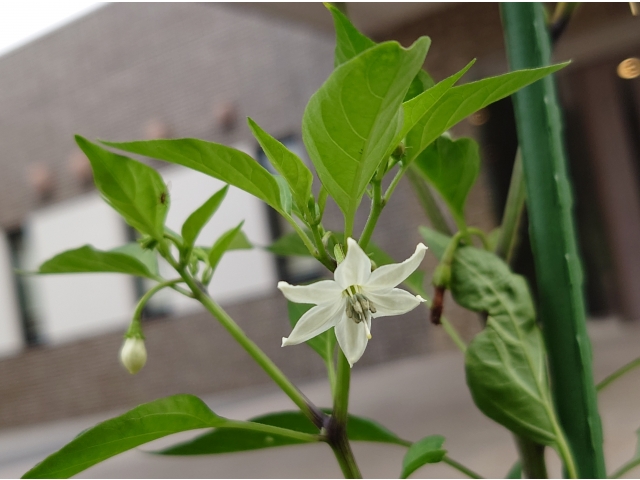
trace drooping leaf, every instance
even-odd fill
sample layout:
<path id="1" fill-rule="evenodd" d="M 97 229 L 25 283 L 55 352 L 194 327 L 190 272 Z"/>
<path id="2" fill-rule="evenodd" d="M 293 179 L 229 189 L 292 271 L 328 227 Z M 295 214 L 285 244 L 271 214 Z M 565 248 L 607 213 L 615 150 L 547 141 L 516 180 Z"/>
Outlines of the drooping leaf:
<path id="1" fill-rule="evenodd" d="M 432 435 L 424 438 L 412 444 L 404 456 L 402 470 L 400 478 L 404 479 L 421 467 L 427 464 L 441 462 L 447 451 L 442 448 L 445 438 L 439 435 Z"/>
<path id="2" fill-rule="evenodd" d="M 355 28 L 346 15 L 329 3 L 325 3 L 325 5 L 332 15 L 336 34 L 336 43 L 334 59 L 334 66 L 337 67 L 342 64 L 361 53 L 375 46 L 376 43 L 364 35 Z"/>
<path id="3" fill-rule="evenodd" d="M 443 256 L 445 251 L 451 239 L 449 236 L 428 227 L 420 226 L 419 231 L 430 251 L 439 261 Z"/>
<path id="4" fill-rule="evenodd" d="M 234 431 L 222 429 L 216 429 L 193 439 L 157 452 L 164 455 L 191 455 L 214 454 L 251 450 L 304 443 L 302 441 L 273 434 L 269 435 L 259 432 L 243 432 L 243 435 L 238 435 Z M 347 427 L 347 436 L 352 441 L 361 441 L 405 445 L 406 443 L 384 427 L 373 420 L 349 415 Z M 301 412 L 290 412 L 273 413 L 253 418 L 249 422 L 273 426 L 310 434 L 317 434 L 318 430 Z"/>
<path id="5" fill-rule="evenodd" d="M 301 211 L 305 210 L 308 201 L 311 196 L 311 189 L 313 180 L 313 176 L 310 170 L 299 157 L 280 142 L 267 133 L 250 118 L 248 118 L 248 124 L 265 154 L 273 166 L 284 178 L 290 187 L 293 198 Z"/>
<path id="6" fill-rule="evenodd" d="M 461 247 L 456 250 L 452 266 L 451 291 L 457 303 L 470 310 L 488 313 L 487 326 L 470 342 L 465 355 L 465 363 L 467 382 L 475 403 L 483 413 L 513 432 L 543 445 L 557 446 L 559 428 L 555 416 L 546 374 L 545 349 L 540 330 L 535 321 L 535 313 L 528 287 L 523 277 L 513 274 L 505 263 L 494 254 L 471 247 Z"/>
<path id="7" fill-rule="evenodd" d="M 279 188 L 276 180 L 272 175 L 250 156 L 236 149 L 222 145 L 202 140 L 185 138 L 186 139 L 157 140 L 126 142 L 101 142 L 117 149 L 185 166 L 201 172 L 235 186 L 261 199 L 278 211 L 281 211 Z"/>
<path id="8" fill-rule="evenodd" d="M 292 255 L 297 256 L 309 256 L 311 255 L 308 249 L 304 244 L 299 235 L 295 231 L 282 236 L 270 245 L 266 249 L 277 255 L 286 256 Z"/>
<path id="9" fill-rule="evenodd" d="M 190 215 L 184 223 L 182 227 L 182 236 L 186 245 L 191 248 L 195 243 L 197 237 L 202 229 L 215 213 L 226 196 L 228 189 L 228 185 L 227 185 L 215 193 L 201 206 Z"/>
<path id="10" fill-rule="evenodd" d="M 141 405 L 120 416 L 101 423 L 83 432 L 61 449 L 48 457 L 25 474 L 23 478 L 68 478 L 108 458 L 151 441 L 175 433 L 190 430 L 224 425 L 226 420 L 216 415 L 197 397 L 190 395 L 176 395 Z"/>
<path id="11" fill-rule="evenodd" d="M 107 272 L 127 274 L 154 279 L 154 275 L 146 264 L 128 254 L 114 251 L 104 251 L 98 250 L 89 245 L 63 252 L 44 262 L 36 272 L 42 274 L 85 273 Z"/>
<path id="12" fill-rule="evenodd" d="M 556 65 L 534 69 L 521 70 L 494 77 L 487 78 L 474 82 L 451 88 L 427 111 L 423 113 L 413 128 L 406 135 L 406 145 L 409 150 L 407 158 L 408 163 L 418 156 L 428 145 L 453 126 L 465 118 L 488 105 L 508 96 L 521 88 L 530 84 L 566 66 L 568 62 Z M 418 96 L 411 101 L 418 100 Z"/>
<path id="13" fill-rule="evenodd" d="M 235 227 L 225 232 L 218 238 L 209 252 L 208 257 L 211 268 L 215 270 L 220 260 L 224 254 L 230 247 L 241 230 L 244 223 L 244 219 Z"/>
<path id="14" fill-rule="evenodd" d="M 332 361 L 336 339 L 334 329 L 330 327 L 330 329 L 304 342 L 308 345 L 321 356 L 325 362 Z M 296 325 L 300 318 L 315 305 L 295 303 L 287 301 L 288 314 L 290 323 L 292 328 Z"/>
<path id="15" fill-rule="evenodd" d="M 454 141 L 443 134 L 426 148 L 415 160 L 413 165 L 416 169 L 430 184 L 434 186 L 444 200 L 451 211 L 458 225 L 465 225 L 464 208 L 469 191 L 475 182 L 479 173 L 480 165 L 479 146 L 475 141 L 469 138 L 461 138 Z"/>
<path id="16" fill-rule="evenodd" d="M 348 219 L 352 219 L 367 185 L 383 159 L 387 158 L 397 145 L 403 122 L 401 105 L 412 79 L 421 68 L 430 42 L 427 37 L 419 39 L 410 49 L 405 49 L 395 42 L 386 42 L 371 48 L 339 66 L 324 84 L 311 98 L 305 110 L 302 129 L 304 142 L 323 184 Z"/>
<path id="17" fill-rule="evenodd" d="M 74 139 L 90 161 L 96 186 L 108 203 L 134 228 L 157 239 L 162 239 L 164 230 L 164 222 L 168 211 L 169 199 L 168 190 L 161 176 L 153 168 L 131 159 L 108 151 L 78 135 Z"/>

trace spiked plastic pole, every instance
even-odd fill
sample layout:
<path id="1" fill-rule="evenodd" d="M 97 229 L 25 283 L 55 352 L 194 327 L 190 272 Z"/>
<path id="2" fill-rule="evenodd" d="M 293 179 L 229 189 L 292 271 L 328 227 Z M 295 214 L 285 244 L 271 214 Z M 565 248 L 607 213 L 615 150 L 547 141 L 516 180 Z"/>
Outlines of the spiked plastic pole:
<path id="1" fill-rule="evenodd" d="M 602 430 L 593 378 L 590 343 L 586 329 L 582 274 L 572 213 L 572 197 L 563 146 L 561 119 L 553 77 L 549 76 L 515 93 L 515 109 L 519 141 L 522 154 L 529 215 L 531 244 L 533 249 L 539 294 L 539 312 L 547 348 L 553 394 L 561 425 L 567 436 L 581 478 L 605 478 L 605 470 L 602 445 Z M 501 10 L 510 69 L 534 68 L 549 64 L 551 47 L 542 3 L 503 3 Z"/>

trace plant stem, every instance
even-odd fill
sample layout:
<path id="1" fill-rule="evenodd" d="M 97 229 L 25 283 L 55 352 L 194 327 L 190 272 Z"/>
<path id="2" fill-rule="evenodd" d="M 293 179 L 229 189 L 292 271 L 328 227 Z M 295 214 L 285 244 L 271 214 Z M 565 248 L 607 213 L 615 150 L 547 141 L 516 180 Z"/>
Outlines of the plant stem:
<path id="1" fill-rule="evenodd" d="M 521 461 L 522 474 L 523 478 L 534 479 L 538 478 L 543 479 L 549 478 L 548 476 L 544 454 L 545 446 L 532 441 L 522 436 L 514 435 L 515 442 L 518 450 Z"/>
<path id="2" fill-rule="evenodd" d="M 372 180 L 373 189 L 372 202 L 369 216 L 366 223 L 359 241 L 359 244 L 363 250 L 367 247 L 380 215 L 385 204 L 382 198 L 381 189 L 381 181 L 377 179 Z"/>
<path id="3" fill-rule="evenodd" d="M 406 173 L 408 179 L 417 195 L 419 201 L 431 223 L 432 227 L 436 230 L 450 236 L 454 234 L 447 222 L 445 215 L 433 195 L 428 185 L 413 168 L 409 168 Z"/>
<path id="4" fill-rule="evenodd" d="M 474 236 L 479 237 L 481 241 L 485 250 L 490 251 L 490 244 L 488 239 L 487 236 L 484 231 L 478 228 L 474 227 L 468 227 L 467 229 L 467 233 Z"/>
<path id="5" fill-rule="evenodd" d="M 329 256 L 323 243 L 321 234 L 319 230 L 319 225 L 317 224 L 311 226 L 311 229 L 317 248 L 318 255 L 316 257 L 322 264 L 332 272 L 335 271 L 336 266 L 336 262 Z"/>
<path id="6" fill-rule="evenodd" d="M 388 203 L 389 200 L 399 182 L 408 169 L 411 164 L 402 164 L 393 179 L 391 183 L 387 189 L 383 197 L 384 203 Z"/>
<path id="7" fill-rule="evenodd" d="M 620 477 L 634 468 L 638 466 L 640 466 L 640 458 L 636 458 L 626 463 L 613 473 L 609 478 L 615 479 Z"/>
<path id="8" fill-rule="evenodd" d="M 640 366 L 640 357 L 626 364 L 608 376 L 606 378 L 596 385 L 596 390 L 599 392 L 603 390 L 612 383 L 627 373 Z"/>
<path id="9" fill-rule="evenodd" d="M 177 269 L 184 280 L 192 291 L 195 299 L 199 301 L 222 325 L 231 335 L 299 408 L 317 427 L 322 428 L 324 414 L 307 399 L 290 381 L 265 353 L 255 344 L 223 309 L 211 298 L 206 290 L 200 285 L 181 267 Z"/>
<path id="10" fill-rule="evenodd" d="M 539 316 L 543 322 L 543 334 L 547 348 L 551 383 L 558 418 L 569 445 L 561 444 L 567 469 L 571 472 L 571 462 L 575 461 L 579 476 L 586 478 L 603 478 L 606 474 L 603 450 L 602 430 L 593 378 L 590 341 L 586 329 L 586 319 L 581 268 L 572 212 L 572 198 L 563 146 L 561 118 L 553 77 L 549 76 L 517 92 L 514 101 L 519 142 L 522 153 L 529 216 L 531 243 L 533 248 L 539 295 Z M 511 69 L 535 68 L 549 64 L 551 46 L 541 3 L 503 3 L 501 8 L 507 52 Z"/>
<path id="11" fill-rule="evenodd" d="M 312 256 L 317 257 L 318 253 L 315 248 L 312 241 L 309 238 L 305 232 L 295 220 L 289 215 L 282 214 L 287 221 L 294 229 L 296 231 L 311 254 Z"/>
<path id="12" fill-rule="evenodd" d="M 352 452 L 347 436 L 348 407 L 349 397 L 351 368 L 343 352 L 339 348 L 338 355 L 337 375 L 334 399 L 334 405 L 328 432 L 328 441 L 344 474 L 345 478 L 362 478 L 361 474 Z"/>
<path id="13" fill-rule="evenodd" d="M 449 456 L 445 455 L 442 460 L 442 462 L 447 464 L 457 470 L 471 478 L 478 479 L 482 479 L 483 477 L 461 464 L 450 458 Z"/>
<path id="14" fill-rule="evenodd" d="M 522 158 L 520 148 L 518 148 L 515 159 L 506 203 L 503 215 L 500 234 L 497 244 L 495 253 L 502 258 L 510 264 L 519 239 L 519 233 L 524 210 L 526 197 L 522 163 Z"/>
<path id="15" fill-rule="evenodd" d="M 263 424 L 253 422 L 241 421 L 227 420 L 221 428 L 248 430 L 283 436 L 294 439 L 310 443 L 321 442 L 321 437 L 317 435 L 300 432 L 294 430 Z"/>

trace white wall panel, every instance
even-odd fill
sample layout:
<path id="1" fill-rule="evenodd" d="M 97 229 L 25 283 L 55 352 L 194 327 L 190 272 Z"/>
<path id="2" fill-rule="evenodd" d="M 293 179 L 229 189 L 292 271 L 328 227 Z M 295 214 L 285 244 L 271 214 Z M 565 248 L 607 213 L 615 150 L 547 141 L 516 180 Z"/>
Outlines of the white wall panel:
<path id="1" fill-rule="evenodd" d="M 17 294 L 14 281 L 9 247 L 5 233 L 0 230 L 0 357 L 10 355 L 19 352 L 23 345 L 22 328 L 20 324 L 20 314 L 17 299 Z"/>
<path id="2" fill-rule="evenodd" d="M 131 277 L 118 274 L 72 274 L 68 275 L 51 275 L 33 278 L 33 299 L 45 342 L 57 343 L 89 336 L 103 332 L 127 328 L 135 303 L 135 295 Z M 126 232 L 122 218 L 95 193 L 89 193 L 56 205 L 36 211 L 29 218 L 24 231 L 30 260 L 34 269 L 43 261 L 65 250 L 88 244 L 100 249 L 110 249 L 126 243 Z"/>

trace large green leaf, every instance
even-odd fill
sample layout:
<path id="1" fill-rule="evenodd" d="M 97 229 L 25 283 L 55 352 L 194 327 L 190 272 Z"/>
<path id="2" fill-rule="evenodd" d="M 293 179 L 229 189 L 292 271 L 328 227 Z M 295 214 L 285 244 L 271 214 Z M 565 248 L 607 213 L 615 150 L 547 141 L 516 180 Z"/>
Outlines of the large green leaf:
<path id="1" fill-rule="evenodd" d="M 70 250 L 63 252 L 44 262 L 36 272 L 42 274 L 85 273 L 107 272 L 128 274 L 148 278 L 155 278 L 153 271 L 144 263 L 128 254 L 115 251 L 104 251 L 98 250 L 88 244 L 79 248 Z"/>
<path id="2" fill-rule="evenodd" d="M 408 149 L 408 161 L 413 160 L 432 142 L 450 128 L 468 116 L 492 103 L 508 96 L 520 89 L 566 66 L 568 62 L 547 67 L 521 70 L 494 77 L 486 78 L 482 80 L 451 88 L 427 111 L 423 113 L 420 119 L 406 135 L 406 145 Z M 418 100 L 418 96 L 411 101 Z"/>
<path id="3" fill-rule="evenodd" d="M 400 478 L 404 479 L 424 465 L 431 463 L 439 463 L 448 452 L 442 448 L 445 438 L 439 435 L 432 435 L 424 438 L 412 444 L 405 455 L 403 461 L 402 470 Z"/>
<path id="4" fill-rule="evenodd" d="M 89 159 L 93 170 L 95 184 L 107 202 L 134 228 L 157 239 L 162 239 L 164 231 L 164 222 L 168 211 L 169 195 L 165 184 L 161 177 L 153 168 L 131 159 L 108 151 L 76 134 L 76 142 Z"/>
<path id="5" fill-rule="evenodd" d="M 336 43 L 334 59 L 334 65 L 337 67 L 354 57 L 376 45 L 376 43 L 364 35 L 355 28 L 346 15 L 341 12 L 334 6 L 326 2 L 325 5 L 332 15 L 336 34 Z"/>
<path id="6" fill-rule="evenodd" d="M 255 432 L 245 432 L 241 435 L 231 430 L 217 429 L 190 440 L 157 452 L 166 455 L 192 455 L 213 454 L 251 450 L 304 443 L 299 440 L 278 435 Z M 403 445 L 407 443 L 378 423 L 369 419 L 350 415 L 348 420 L 347 429 L 348 438 L 352 441 L 360 441 L 384 443 Z M 318 434 L 318 429 L 301 412 L 279 412 L 252 418 L 250 422 L 273 426 L 310 434 Z"/>
<path id="7" fill-rule="evenodd" d="M 48 457 L 25 474 L 23 478 L 68 478 L 108 458 L 151 441 L 174 433 L 196 429 L 223 426 L 226 420 L 216 415 L 197 397 L 190 395 L 176 395 L 139 406 L 120 416 L 101 423 L 83 432 L 61 449 Z"/>
<path id="8" fill-rule="evenodd" d="M 159 276 L 158 256 L 154 249 L 145 249 L 137 242 L 132 242 L 110 250 L 112 252 L 125 254 L 137 260 L 146 266 L 152 275 Z"/>
<path id="9" fill-rule="evenodd" d="M 278 184 L 273 176 L 250 156 L 236 149 L 222 145 L 202 140 L 185 138 L 185 139 L 139 141 L 131 142 L 101 142 L 117 149 L 185 166 L 201 172 L 235 186 L 261 199 L 278 211 L 282 211 Z"/>
<path id="10" fill-rule="evenodd" d="M 464 209 L 468 193 L 476 180 L 480 169 L 480 163 L 479 146 L 475 141 L 469 138 L 461 138 L 457 140 L 453 140 L 443 135 L 426 148 L 416 159 L 413 165 L 416 169 L 429 183 L 435 187 L 450 209 L 458 225 L 465 225 Z"/>
<path id="11" fill-rule="evenodd" d="M 215 193 L 201 206 L 190 215 L 184 223 L 182 227 L 182 236 L 186 245 L 191 248 L 195 243 L 197 237 L 202 229 L 215 213 L 226 196 L 228 189 L 228 185 L 227 185 Z"/>
<path id="12" fill-rule="evenodd" d="M 336 340 L 334 329 L 330 327 L 330 329 L 304 342 L 308 345 L 322 357 L 325 362 L 333 361 L 333 356 Z M 295 303 L 287 301 L 289 321 L 293 329 L 300 318 L 315 305 Z"/>
<path id="13" fill-rule="evenodd" d="M 466 350 L 465 361 L 467 382 L 476 405 L 486 415 L 515 433 L 544 445 L 557 446 L 559 429 L 554 412 L 546 374 L 545 349 L 540 331 L 535 321 L 535 313 L 528 287 L 523 277 L 513 274 L 505 263 L 494 254 L 471 247 L 459 247 L 454 256 L 452 267 L 451 290 L 456 302 L 467 309 L 488 314 L 487 327 L 473 339 Z"/>
<path id="14" fill-rule="evenodd" d="M 352 219 L 367 185 L 383 159 L 387 158 L 396 146 L 402 129 L 403 115 L 401 108 L 402 102 L 413 78 L 422 66 L 430 41 L 426 37 L 419 39 L 410 49 L 405 49 L 395 42 L 386 42 L 371 48 L 339 66 L 324 84 L 311 98 L 305 110 L 302 128 L 304 142 L 323 184 L 348 219 Z"/>
<path id="15" fill-rule="evenodd" d="M 299 157 L 280 142 L 267 133 L 250 118 L 248 118 L 248 124 L 268 159 L 276 170 L 282 175 L 290 187 L 293 197 L 301 212 L 306 210 L 308 202 L 312 195 L 311 191 L 313 179 L 313 175 L 309 169 Z"/>

